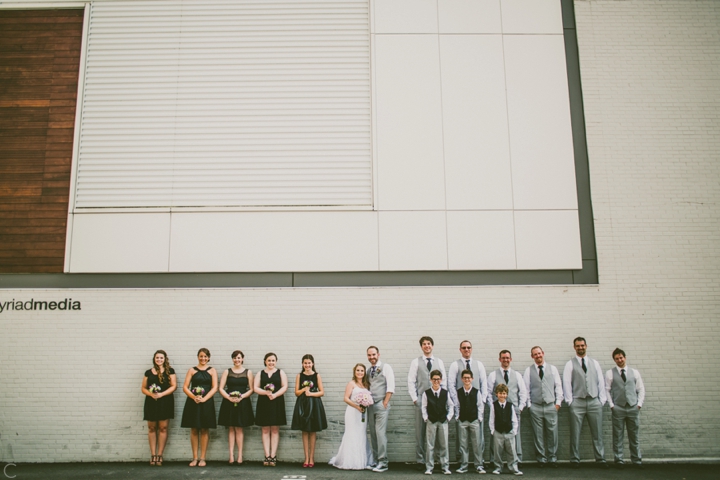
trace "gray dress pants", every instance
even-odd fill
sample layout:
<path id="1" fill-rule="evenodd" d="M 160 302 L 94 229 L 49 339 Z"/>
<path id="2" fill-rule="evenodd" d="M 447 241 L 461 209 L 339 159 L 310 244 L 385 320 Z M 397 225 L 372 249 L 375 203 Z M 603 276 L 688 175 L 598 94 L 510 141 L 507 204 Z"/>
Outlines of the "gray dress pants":
<path id="1" fill-rule="evenodd" d="M 636 464 L 640 464 L 642 460 L 639 443 L 640 410 L 635 406 L 622 406 L 615 405 L 612 411 L 613 439 L 613 445 L 614 461 L 617 463 L 624 463 L 623 456 L 623 446 L 624 430 L 627 425 L 628 438 L 632 463 Z"/>
<path id="2" fill-rule="evenodd" d="M 534 443 L 536 451 L 536 459 L 538 463 L 552 463 L 557 461 L 558 437 L 558 414 L 554 404 L 533 404 L 530 405 L 530 417 L 534 435 Z"/>
<path id="3" fill-rule="evenodd" d="M 569 408 L 570 412 L 570 459 L 571 463 L 580 463 L 579 447 L 580 441 L 580 436 L 583 420 L 587 417 L 588 423 L 592 438 L 595 460 L 599 462 L 605 461 L 602 433 L 602 424 L 603 408 L 598 398 L 574 398 Z"/>
<path id="4" fill-rule="evenodd" d="M 378 466 L 388 466 L 387 449 L 387 425 L 390 407 L 389 404 L 387 409 L 383 407 L 383 403 L 381 401 L 368 407 L 368 427 L 370 431 L 371 444 L 373 453 Z"/>

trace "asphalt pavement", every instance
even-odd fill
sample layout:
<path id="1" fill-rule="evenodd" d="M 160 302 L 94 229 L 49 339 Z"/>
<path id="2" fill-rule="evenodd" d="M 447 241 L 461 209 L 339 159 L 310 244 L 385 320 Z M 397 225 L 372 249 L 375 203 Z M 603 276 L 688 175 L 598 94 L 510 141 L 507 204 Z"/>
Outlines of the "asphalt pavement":
<path id="1" fill-rule="evenodd" d="M 63 480 L 92 479 L 127 479 L 138 480 L 153 479 L 288 480 L 294 479 L 307 480 L 359 479 L 366 480 L 417 480 L 438 477 L 444 478 L 487 479 L 494 478 L 505 479 L 516 478 L 507 472 L 501 475 L 467 473 L 458 475 L 454 472 L 458 465 L 451 465 L 453 472 L 452 476 L 443 476 L 437 465 L 433 477 L 424 475 L 424 470 L 414 465 L 400 464 L 391 464 L 389 472 L 375 473 L 368 471 L 343 471 L 324 464 L 309 469 L 295 463 L 279 463 L 277 467 L 265 467 L 256 462 L 247 462 L 241 466 L 232 466 L 219 462 L 209 462 L 206 467 L 189 467 L 186 462 L 166 462 L 161 468 L 143 463 L 64 463 L 42 464 L 2 464 L 0 479 L 7 478 L 20 480 L 41 479 Z M 569 464 L 561 464 L 558 469 L 540 468 L 535 463 L 522 466 L 524 476 L 519 478 L 543 479 L 672 480 L 716 480 L 720 478 L 720 464 L 696 464 L 664 463 L 646 464 L 642 470 L 627 466 L 622 470 L 615 468 L 601 469 L 592 463 L 583 463 L 579 469 L 571 469 Z"/>

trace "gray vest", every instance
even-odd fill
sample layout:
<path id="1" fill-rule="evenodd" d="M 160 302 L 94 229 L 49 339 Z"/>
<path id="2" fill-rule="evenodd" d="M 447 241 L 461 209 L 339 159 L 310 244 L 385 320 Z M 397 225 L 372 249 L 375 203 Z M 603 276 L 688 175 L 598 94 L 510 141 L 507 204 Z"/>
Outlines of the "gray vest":
<path id="1" fill-rule="evenodd" d="M 516 406 L 519 404 L 519 389 L 516 372 L 511 369 L 508 372 L 508 377 L 509 381 L 507 384 L 509 392 L 507 401 Z M 506 383 L 504 377 L 504 370 L 500 368 L 496 370 L 495 383 L 492 387 L 493 394 L 493 398 L 497 400 L 497 398 L 494 392 L 497 385 Z"/>
<path id="2" fill-rule="evenodd" d="M 376 368 L 375 376 L 370 375 L 370 371 L 374 368 L 371 365 L 368 370 L 370 389 L 374 402 L 377 403 L 383 400 L 387 392 L 387 381 L 385 376 L 383 372 L 377 372 L 377 368 L 383 371 L 383 367 L 385 363 Z"/>
<path id="3" fill-rule="evenodd" d="M 480 390 L 480 372 L 478 368 L 478 362 L 475 360 L 471 360 L 471 369 L 473 376 L 472 386 L 479 390 Z M 466 364 L 465 360 L 461 358 L 462 359 L 457 360 L 458 369 L 456 381 L 456 388 L 460 388 L 463 386 L 462 379 L 462 371 L 466 369 Z"/>
<path id="4" fill-rule="evenodd" d="M 573 398 L 595 398 L 599 396 L 598 387 L 598 382 L 597 371 L 593 362 L 589 357 L 585 357 L 585 364 L 587 369 L 587 373 L 584 372 L 581 364 L 577 357 L 572 358 L 573 367 L 571 379 L 572 387 L 572 392 Z"/>
<path id="5" fill-rule="evenodd" d="M 430 376 L 430 371 L 438 369 L 439 371 L 438 363 L 434 357 L 431 361 L 431 370 L 427 370 L 427 364 L 426 357 L 422 356 L 418 358 L 418 365 L 416 387 L 416 391 L 419 400 L 421 398 L 423 393 L 431 387 Z"/>
<path id="6" fill-rule="evenodd" d="M 543 368 L 544 374 L 542 380 L 541 380 L 535 365 L 529 367 L 530 387 L 530 398 L 532 403 L 538 405 L 555 403 L 555 395 L 554 388 L 555 388 L 554 377 L 550 364 L 545 364 Z"/>
<path id="7" fill-rule="evenodd" d="M 626 380 L 625 382 L 623 381 L 619 371 L 615 368 L 613 368 L 613 380 L 610 391 L 614 404 L 620 406 L 634 406 L 638 404 L 638 399 L 636 389 L 636 380 L 632 369 L 625 368 Z"/>

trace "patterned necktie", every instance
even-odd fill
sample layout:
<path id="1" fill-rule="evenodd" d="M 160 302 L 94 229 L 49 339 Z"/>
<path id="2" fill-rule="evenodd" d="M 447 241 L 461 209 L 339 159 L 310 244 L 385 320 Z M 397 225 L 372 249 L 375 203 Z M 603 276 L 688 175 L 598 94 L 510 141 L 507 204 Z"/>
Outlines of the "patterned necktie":
<path id="1" fill-rule="evenodd" d="M 376 366 L 373 366 L 371 369 L 370 375 L 372 379 L 373 377 L 374 379 L 376 368 Z"/>
<path id="2" fill-rule="evenodd" d="M 625 369 L 621 369 L 621 377 L 624 382 L 626 382 L 626 378 Z"/>
<path id="3" fill-rule="evenodd" d="M 509 371 L 505 370 L 504 375 L 504 379 L 506 384 L 510 383 L 509 382 L 508 372 Z"/>
<path id="4" fill-rule="evenodd" d="M 427 370 L 430 371 L 431 371 L 432 367 L 432 360 L 433 359 L 429 358 L 427 360 Z"/>
<path id="5" fill-rule="evenodd" d="M 466 368 L 467 370 L 471 370 L 470 364 L 470 360 L 466 360 Z"/>
<path id="6" fill-rule="evenodd" d="M 541 380 L 542 380 L 544 376 L 544 372 L 543 368 L 544 368 L 543 366 L 539 366 L 539 376 Z"/>
<path id="7" fill-rule="evenodd" d="M 582 368 L 585 374 L 586 372 L 587 374 L 587 368 L 586 366 L 584 356 L 582 359 Z"/>

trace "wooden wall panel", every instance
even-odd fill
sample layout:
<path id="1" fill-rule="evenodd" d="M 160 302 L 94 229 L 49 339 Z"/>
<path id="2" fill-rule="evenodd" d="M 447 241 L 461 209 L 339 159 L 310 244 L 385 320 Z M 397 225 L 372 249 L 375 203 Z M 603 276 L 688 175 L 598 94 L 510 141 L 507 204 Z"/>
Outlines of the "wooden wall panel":
<path id="1" fill-rule="evenodd" d="M 63 271 L 75 113 L 83 20 L 83 10 L 71 9 L 52 10 L 0 10 L 0 138 L 0 273 L 54 273 Z"/>

